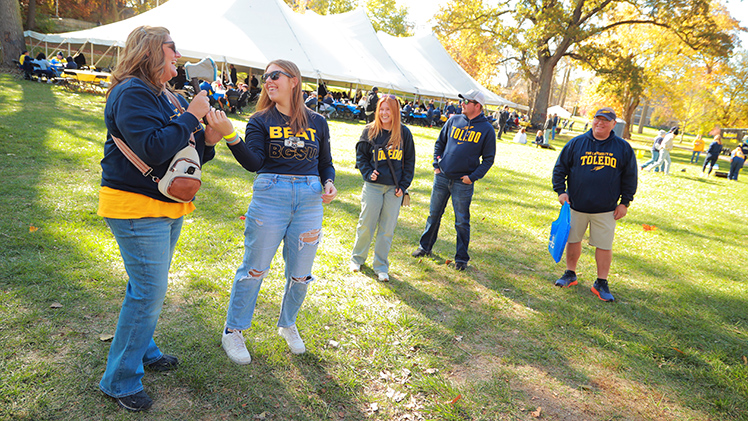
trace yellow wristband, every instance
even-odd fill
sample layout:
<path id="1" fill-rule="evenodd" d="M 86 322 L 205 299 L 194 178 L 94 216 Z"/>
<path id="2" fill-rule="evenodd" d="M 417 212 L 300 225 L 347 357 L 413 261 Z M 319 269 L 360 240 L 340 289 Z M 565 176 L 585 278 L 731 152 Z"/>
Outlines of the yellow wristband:
<path id="1" fill-rule="evenodd" d="M 239 134 L 235 131 L 234 130 L 231 134 L 224 136 L 222 137 L 227 141 L 233 140 Z"/>

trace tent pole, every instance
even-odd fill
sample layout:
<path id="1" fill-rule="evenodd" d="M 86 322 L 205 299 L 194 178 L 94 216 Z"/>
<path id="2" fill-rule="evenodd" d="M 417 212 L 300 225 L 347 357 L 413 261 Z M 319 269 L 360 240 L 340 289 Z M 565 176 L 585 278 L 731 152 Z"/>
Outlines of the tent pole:
<path id="1" fill-rule="evenodd" d="M 115 45 L 113 43 L 104 53 L 96 63 L 94 63 L 94 67 L 98 67 L 99 62 L 104 58 Z"/>
<path id="2" fill-rule="evenodd" d="M 94 47 L 93 43 L 90 43 L 91 47 L 90 49 L 91 51 L 91 63 L 94 63 Z M 96 67 L 94 66 L 96 65 L 92 64 L 94 68 Z"/>

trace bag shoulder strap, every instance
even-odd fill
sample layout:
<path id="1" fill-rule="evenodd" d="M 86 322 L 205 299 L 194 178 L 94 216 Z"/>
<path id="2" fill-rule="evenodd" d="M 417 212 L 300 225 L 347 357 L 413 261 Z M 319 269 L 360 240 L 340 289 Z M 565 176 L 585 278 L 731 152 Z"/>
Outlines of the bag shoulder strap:
<path id="1" fill-rule="evenodd" d="M 173 105 L 176 106 L 180 113 L 182 115 L 185 111 L 175 94 L 167 89 L 163 89 L 168 101 Z M 197 142 L 194 140 L 194 133 L 191 132 L 189 142 L 190 146 L 195 147 Z"/>
<path id="2" fill-rule="evenodd" d="M 132 150 L 123 140 L 111 134 L 111 136 L 115 144 L 121 151 L 126 158 L 146 177 L 150 176 L 154 182 L 158 183 L 160 180 L 158 177 L 151 175 L 153 168 L 149 166 L 140 158 Z M 180 113 L 184 113 L 184 109 L 174 94 L 168 90 L 162 91 L 165 93 L 169 102 L 177 107 Z M 195 147 L 194 133 L 191 133 L 189 142 L 190 146 Z"/>
<path id="3" fill-rule="evenodd" d="M 386 148 L 386 144 L 380 146 L 384 153 L 385 158 L 390 171 L 394 182 L 396 183 L 396 187 L 399 186 L 399 179 L 398 179 L 394 170 L 394 167 L 389 157 L 389 156 L 388 152 Z"/>
<path id="4" fill-rule="evenodd" d="M 125 142 L 117 137 L 111 134 L 111 136 L 115 144 L 120 150 L 127 159 L 146 177 L 150 176 L 154 182 L 158 183 L 160 181 L 158 177 L 150 175 L 154 168 L 149 166 L 133 152 Z"/>

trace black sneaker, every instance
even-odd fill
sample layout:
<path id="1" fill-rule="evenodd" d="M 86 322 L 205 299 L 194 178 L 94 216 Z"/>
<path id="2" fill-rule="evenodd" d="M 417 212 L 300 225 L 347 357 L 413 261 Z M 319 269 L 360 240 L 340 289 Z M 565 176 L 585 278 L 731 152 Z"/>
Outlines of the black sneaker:
<path id="1" fill-rule="evenodd" d="M 578 284 L 577 279 L 575 272 L 570 270 L 566 270 L 560 278 L 555 281 L 555 286 L 562 287 L 569 287 Z"/>
<path id="2" fill-rule="evenodd" d="M 419 247 L 417 250 L 412 253 L 413 258 L 414 257 L 417 257 L 430 256 L 432 252 L 428 252 Z"/>
<path id="3" fill-rule="evenodd" d="M 592 286 L 591 291 L 596 295 L 603 301 L 610 302 L 615 300 L 612 294 L 610 293 L 607 280 L 598 278 Z"/>
<path id="4" fill-rule="evenodd" d="M 165 354 L 163 354 L 161 358 L 154 362 L 147 365 L 146 367 L 154 371 L 160 372 L 169 371 L 177 368 L 178 364 L 178 360 L 177 357 Z"/>
<path id="5" fill-rule="evenodd" d="M 120 406 L 130 411 L 138 412 L 139 411 L 145 410 L 151 407 L 153 402 L 151 398 L 147 394 L 145 391 L 141 390 L 135 394 L 115 399 Z"/>
<path id="6" fill-rule="evenodd" d="M 458 271 L 463 271 L 467 269 L 467 263 L 465 262 L 456 262 L 455 265 L 455 269 Z"/>

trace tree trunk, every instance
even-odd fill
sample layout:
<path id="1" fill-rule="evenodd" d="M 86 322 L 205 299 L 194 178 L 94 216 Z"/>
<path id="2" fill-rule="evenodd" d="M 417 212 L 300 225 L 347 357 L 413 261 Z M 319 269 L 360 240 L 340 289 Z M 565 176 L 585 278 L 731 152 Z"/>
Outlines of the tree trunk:
<path id="1" fill-rule="evenodd" d="M 26 28 L 29 30 L 36 30 L 36 25 L 35 21 L 36 13 L 36 0 L 29 0 L 28 5 L 27 13 Z"/>
<path id="2" fill-rule="evenodd" d="M 564 107 L 566 101 L 568 88 L 571 69 L 571 63 L 567 61 L 567 66 L 565 71 L 563 80 L 562 85 L 559 104 L 562 107 Z"/>
<path id="3" fill-rule="evenodd" d="M 643 105 L 642 113 L 640 117 L 637 133 L 642 134 L 643 133 L 644 121 L 649 109 L 649 101 L 645 99 L 645 101 Z"/>
<path id="4" fill-rule="evenodd" d="M 533 107 L 531 113 L 531 125 L 534 127 L 541 127 L 544 123 L 546 119 L 551 87 L 552 86 L 553 72 L 556 62 L 548 58 L 541 58 L 539 63 L 540 71 L 538 86 L 533 103 Z"/>
<path id="5" fill-rule="evenodd" d="M 629 104 L 624 110 L 624 115 L 623 117 L 626 122 L 622 135 L 623 139 L 631 139 L 631 133 L 630 129 L 634 124 L 630 121 L 633 120 L 633 115 L 640 102 L 639 96 L 627 102 Z"/>
<path id="6" fill-rule="evenodd" d="M 14 66 L 12 60 L 20 57 L 21 53 L 25 48 L 20 5 L 18 0 L 0 0 L 0 16 L 4 16 L 0 21 L 0 45 L 2 45 L 2 63 L 8 66 Z"/>

